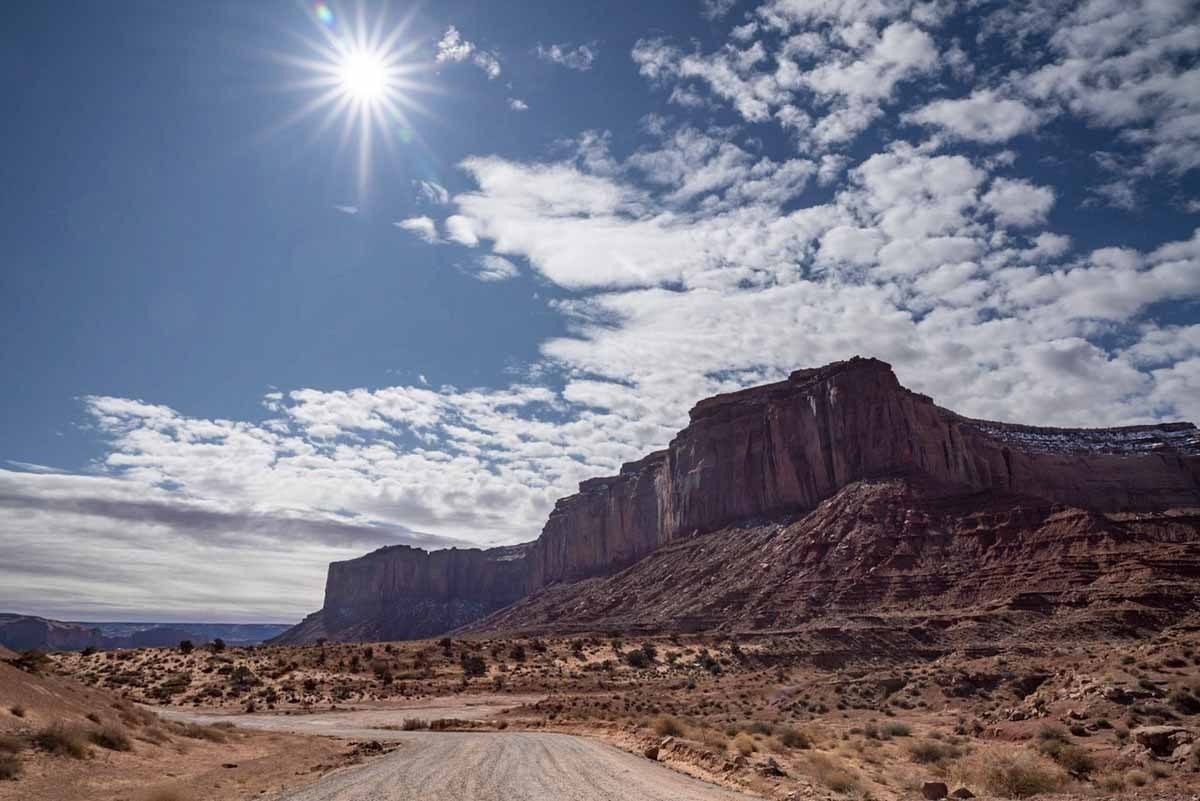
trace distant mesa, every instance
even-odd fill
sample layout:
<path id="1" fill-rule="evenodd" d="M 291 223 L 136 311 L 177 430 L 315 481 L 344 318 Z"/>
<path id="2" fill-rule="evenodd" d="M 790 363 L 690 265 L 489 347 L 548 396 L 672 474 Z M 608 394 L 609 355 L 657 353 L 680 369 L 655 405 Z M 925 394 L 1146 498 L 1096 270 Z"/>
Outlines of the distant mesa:
<path id="1" fill-rule="evenodd" d="M 1101 429 L 1047 428 L 970 419 L 935 405 L 929 397 L 905 389 L 885 362 L 859 357 L 814 369 L 796 370 L 787 380 L 702 400 L 690 412 L 690 423 L 664 449 L 623 467 L 617 476 L 584 480 L 577 494 L 559 500 L 536 541 L 502 548 L 433 551 L 395 545 L 329 567 L 323 608 L 275 639 L 277 643 L 425 638 L 453 630 L 551 631 L 618 625 L 649 630 L 780 628 L 835 609 L 975 608 L 1036 604 L 1103 605 L 1127 596 L 1158 610 L 1196 609 L 1195 579 L 1200 578 L 1200 432 L 1189 422 Z"/>
<path id="2" fill-rule="evenodd" d="M 231 645 L 248 645 L 260 643 L 277 635 L 289 627 L 279 624 L 228 624 L 194 623 L 163 625 L 148 623 L 73 623 L 14 613 L 0 613 L 0 645 L 14 651 L 38 650 L 47 651 L 69 651 L 89 648 L 104 649 L 177 646 L 182 640 L 190 640 L 198 646 L 219 637 Z"/>

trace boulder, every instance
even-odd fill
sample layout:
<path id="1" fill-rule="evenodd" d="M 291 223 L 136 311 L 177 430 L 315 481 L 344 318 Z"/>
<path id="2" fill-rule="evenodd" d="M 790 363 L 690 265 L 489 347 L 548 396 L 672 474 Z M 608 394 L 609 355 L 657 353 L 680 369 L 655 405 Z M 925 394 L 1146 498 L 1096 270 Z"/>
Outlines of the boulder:
<path id="1" fill-rule="evenodd" d="M 927 781 L 922 784 L 921 789 L 922 797 L 931 801 L 935 801 L 946 798 L 949 795 L 947 785 L 943 782 L 931 781 Z"/>

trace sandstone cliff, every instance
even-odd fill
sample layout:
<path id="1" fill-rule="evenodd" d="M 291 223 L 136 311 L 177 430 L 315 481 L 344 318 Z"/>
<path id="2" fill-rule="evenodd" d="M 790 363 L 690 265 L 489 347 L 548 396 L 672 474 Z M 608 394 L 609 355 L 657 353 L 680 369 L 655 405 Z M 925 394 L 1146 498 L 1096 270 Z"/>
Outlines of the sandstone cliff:
<path id="1" fill-rule="evenodd" d="M 537 541 L 509 549 L 426 552 L 407 548 L 389 549 L 330 567 L 324 608 L 280 640 L 290 642 L 327 636 L 341 639 L 428 636 L 462 624 L 548 586 L 608 575 L 630 566 L 665 545 L 740 522 L 808 512 L 844 488 L 865 479 L 917 477 L 952 493 L 995 492 L 1099 512 L 1152 511 L 1200 504 L 1200 435 L 1194 425 L 1183 423 L 1110 429 L 1051 429 L 972 420 L 936 406 L 931 399 L 903 388 L 887 363 L 859 358 L 815 369 L 796 371 L 783 381 L 703 400 L 690 412 L 690 423 L 665 449 L 624 467 L 618 476 L 584 481 L 576 494 L 558 501 Z"/>

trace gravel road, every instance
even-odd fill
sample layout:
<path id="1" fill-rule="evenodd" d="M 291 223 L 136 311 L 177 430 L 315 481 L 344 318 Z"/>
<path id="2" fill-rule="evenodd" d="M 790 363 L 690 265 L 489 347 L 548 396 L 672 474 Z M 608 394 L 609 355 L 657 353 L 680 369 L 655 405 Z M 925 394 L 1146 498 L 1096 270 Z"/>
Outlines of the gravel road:
<path id="1" fill-rule="evenodd" d="M 590 739 L 561 734 L 526 732 L 399 732 L 400 749 L 367 765 L 338 771 L 308 787 L 283 796 L 281 801 L 750 801 L 753 797 L 729 791 L 675 772 L 663 766 Z"/>

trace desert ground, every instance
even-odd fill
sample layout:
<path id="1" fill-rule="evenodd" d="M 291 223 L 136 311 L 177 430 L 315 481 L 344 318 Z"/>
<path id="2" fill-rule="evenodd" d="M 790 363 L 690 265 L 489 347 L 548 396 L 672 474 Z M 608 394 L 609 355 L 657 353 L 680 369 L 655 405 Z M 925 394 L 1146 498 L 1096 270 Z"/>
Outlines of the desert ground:
<path id="1" fill-rule="evenodd" d="M 321 799 L 414 797 L 412 788 L 439 788 L 440 798 L 486 798 L 482 786 L 511 798 L 720 798 L 724 797 L 905 799 L 945 790 L 960 797 L 1193 799 L 1200 791 L 1200 748 L 1192 746 L 1200 721 L 1200 626 L 1188 619 L 1152 636 L 1065 637 L 905 652 L 866 648 L 861 637 L 846 649 L 818 649 L 811 634 L 649 637 L 615 633 L 537 638 L 449 638 L 414 642 L 209 649 L 157 649 L 53 654 L 53 670 L 129 705 L 132 751 L 114 752 L 93 746 L 91 758 L 49 755 L 35 746 L 18 754 L 26 765 L 23 779 L 0 783 L 0 798 L 137 798 L 131 788 L 100 794 L 34 791 L 50 772 L 74 771 L 100 787 L 97 770 L 154 757 L 179 772 L 178 800 L 216 797 Z M 222 733 L 225 743 L 183 736 L 185 727 Z M 170 744 L 153 744 L 147 727 L 171 734 Z M 198 769 L 207 760 L 239 764 L 238 769 Z M 163 723 L 135 722 L 154 708 Z M 368 787 L 392 788 L 373 796 Z"/>

